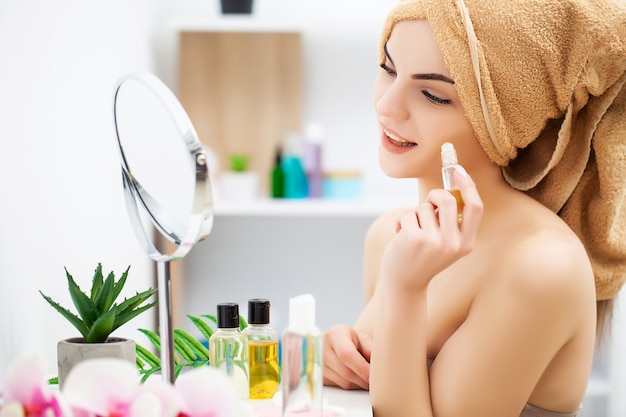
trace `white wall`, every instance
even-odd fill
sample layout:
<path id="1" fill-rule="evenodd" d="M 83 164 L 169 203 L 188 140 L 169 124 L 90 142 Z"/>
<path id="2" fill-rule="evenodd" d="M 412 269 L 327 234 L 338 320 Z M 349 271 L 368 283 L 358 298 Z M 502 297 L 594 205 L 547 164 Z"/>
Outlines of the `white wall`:
<path id="1" fill-rule="evenodd" d="M 13 357 L 27 350 L 39 351 L 47 357 L 51 372 L 56 372 L 56 340 L 66 337 L 79 336 L 77 332 L 41 298 L 37 290 L 41 290 L 67 306 L 71 306 L 65 280 L 64 265 L 72 273 L 80 285 L 88 289 L 93 271 L 98 262 L 102 262 L 105 270 L 119 273 L 132 264 L 126 291 L 130 295 L 152 283 L 152 266 L 138 245 L 131 231 L 123 203 L 120 172 L 112 121 L 113 88 L 118 77 L 126 72 L 153 68 L 150 44 L 152 13 L 150 0 L 111 0 L 104 2 L 77 0 L 38 1 L 34 0 L 0 0 L 0 186 L 2 203 L 0 213 L 0 370 L 4 370 Z M 136 335 L 136 327 L 154 326 L 149 315 L 121 327 L 116 334 L 120 336 Z"/>

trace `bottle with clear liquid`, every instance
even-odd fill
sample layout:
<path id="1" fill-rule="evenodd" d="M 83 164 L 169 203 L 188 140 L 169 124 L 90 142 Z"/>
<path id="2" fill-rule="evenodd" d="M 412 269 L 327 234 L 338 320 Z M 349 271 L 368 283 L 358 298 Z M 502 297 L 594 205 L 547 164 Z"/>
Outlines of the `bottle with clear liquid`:
<path id="1" fill-rule="evenodd" d="M 250 299 L 248 302 L 248 326 L 243 330 L 243 334 L 247 336 L 248 340 L 248 352 L 250 376 L 250 399 L 271 399 L 279 389 L 280 373 L 278 359 L 278 336 L 276 332 L 270 325 L 270 302 L 266 299 Z"/>
<path id="2" fill-rule="evenodd" d="M 223 372 L 232 380 L 237 393 L 241 399 L 249 399 L 249 370 L 247 337 L 240 330 L 238 304 L 234 303 L 222 303 L 217 305 L 217 329 L 209 339 L 210 366 Z"/>
<path id="3" fill-rule="evenodd" d="M 322 333 L 315 323 L 315 300 L 311 294 L 305 294 L 289 299 L 289 324 L 283 333 L 281 358 L 282 370 L 281 382 L 282 400 L 282 416 L 294 417 L 305 411 L 308 416 L 322 416 L 322 389 L 323 385 L 322 366 Z"/>
<path id="4" fill-rule="evenodd" d="M 454 177 L 455 167 L 458 166 L 458 161 L 456 151 L 452 143 L 448 142 L 444 142 L 441 147 L 442 173 L 442 178 L 444 189 L 448 191 L 456 198 L 457 204 L 457 222 L 462 223 L 462 215 L 464 204 L 460 191 L 457 186 Z"/>

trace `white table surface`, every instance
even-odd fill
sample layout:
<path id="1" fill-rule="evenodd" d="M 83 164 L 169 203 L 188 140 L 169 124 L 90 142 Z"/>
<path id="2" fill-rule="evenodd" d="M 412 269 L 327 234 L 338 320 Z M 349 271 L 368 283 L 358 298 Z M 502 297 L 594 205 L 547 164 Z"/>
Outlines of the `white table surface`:
<path id="1" fill-rule="evenodd" d="M 339 388 L 329 387 L 324 387 L 323 392 L 323 396 L 325 404 L 327 403 L 334 412 L 336 417 L 372 417 L 372 412 L 370 399 L 368 391 L 356 390 L 344 390 Z"/>
<path id="2" fill-rule="evenodd" d="M 372 414 L 369 392 L 360 390 L 345 390 L 338 388 L 325 386 L 323 389 L 323 407 L 326 416 L 326 411 L 332 412 L 333 417 L 372 417 L 373 413 Z M 269 400 L 248 400 L 253 409 L 258 416 L 267 417 L 276 417 L 281 415 L 280 407 L 281 397 L 279 391 L 273 399 Z M 312 414 L 306 413 L 302 415 L 310 416 Z"/>

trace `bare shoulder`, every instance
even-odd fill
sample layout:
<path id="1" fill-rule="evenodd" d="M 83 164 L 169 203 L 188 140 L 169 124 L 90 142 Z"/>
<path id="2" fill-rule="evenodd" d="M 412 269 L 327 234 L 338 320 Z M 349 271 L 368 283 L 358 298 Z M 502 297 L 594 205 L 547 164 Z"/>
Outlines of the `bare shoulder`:
<path id="1" fill-rule="evenodd" d="M 530 233 L 513 244 L 502 259 L 502 265 L 506 265 L 507 282 L 511 287 L 516 297 L 525 296 L 537 303 L 544 301 L 553 307 L 559 304 L 563 306 L 572 306 L 582 302 L 588 304 L 595 299 L 594 276 L 589 259 L 583 245 L 573 232 L 558 228 L 547 228 Z"/>

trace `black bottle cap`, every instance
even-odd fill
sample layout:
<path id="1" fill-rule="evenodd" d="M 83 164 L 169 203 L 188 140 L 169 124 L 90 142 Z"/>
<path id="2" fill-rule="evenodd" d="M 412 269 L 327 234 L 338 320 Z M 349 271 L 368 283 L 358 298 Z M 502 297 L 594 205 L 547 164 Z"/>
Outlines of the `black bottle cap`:
<path id="1" fill-rule="evenodd" d="M 239 328 L 239 315 L 238 304 L 234 303 L 220 303 L 217 307 L 217 328 Z"/>
<path id="2" fill-rule="evenodd" d="M 270 302 L 266 299 L 259 298 L 257 299 L 250 299 L 248 302 L 248 324 L 269 324 L 270 318 Z"/>

